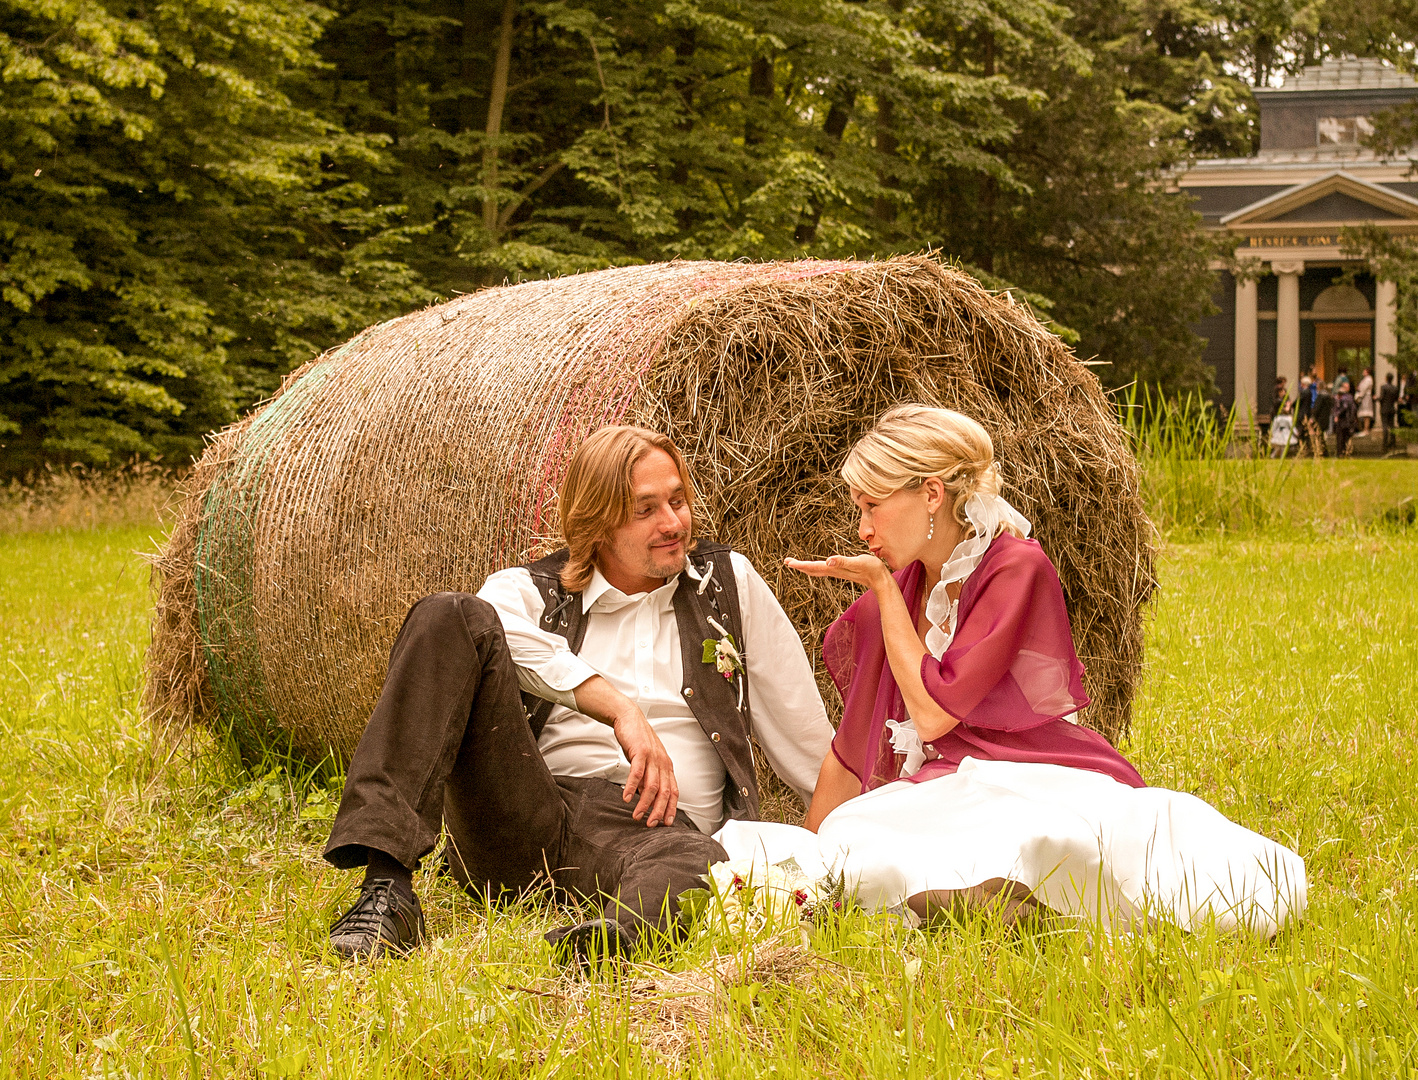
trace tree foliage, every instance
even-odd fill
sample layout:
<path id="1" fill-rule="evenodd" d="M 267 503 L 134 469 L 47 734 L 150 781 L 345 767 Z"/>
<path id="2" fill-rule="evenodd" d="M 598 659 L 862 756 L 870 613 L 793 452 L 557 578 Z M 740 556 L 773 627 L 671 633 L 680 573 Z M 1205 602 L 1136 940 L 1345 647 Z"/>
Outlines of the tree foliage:
<path id="1" fill-rule="evenodd" d="M 1166 191 L 1169 171 L 1195 155 L 1248 154 L 1258 138 L 1251 85 L 1342 50 L 1412 61 L 1413 0 L 1368 0 L 1344 7 L 1321 0 L 1103 0 L 1066 7 L 1052 0 L 181 0 L 0 0 L 0 468 L 13 473 L 44 459 L 101 462 L 133 453 L 179 463 L 199 448 L 202 434 L 271 392 L 291 368 L 364 326 L 430 300 L 500 282 L 664 258 L 872 257 L 931 247 L 1032 304 L 1116 385 L 1136 377 L 1177 390 L 1207 386 L 1193 323 L 1209 309 L 1212 256 L 1187 205 Z"/>
<path id="2" fill-rule="evenodd" d="M 365 188 L 346 179 L 345 168 L 378 160 L 377 139 L 346 131 L 292 101 L 286 83 L 317 63 L 312 47 L 330 14 L 318 6 L 286 0 L 183 0 L 154 3 L 95 3 L 88 0 L 3 0 L 0 14 L 0 369 L 0 424 L 10 471 L 50 458 L 103 462 L 129 453 L 180 460 L 199 449 L 202 434 L 232 418 L 236 405 L 270 393 L 282 375 L 320 346 L 382 315 L 396 313 L 423 295 L 398 253 L 410 237 L 388 208 L 370 206 Z"/>

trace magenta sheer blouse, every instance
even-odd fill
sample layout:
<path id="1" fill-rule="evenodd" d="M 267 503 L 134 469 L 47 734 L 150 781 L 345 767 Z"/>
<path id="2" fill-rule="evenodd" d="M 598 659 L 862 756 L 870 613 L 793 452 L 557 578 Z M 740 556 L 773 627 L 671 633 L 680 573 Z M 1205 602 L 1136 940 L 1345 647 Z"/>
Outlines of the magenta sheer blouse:
<path id="1" fill-rule="evenodd" d="M 1038 543 L 1001 533 L 960 589 L 956 633 L 939 661 L 927 652 L 920 668 L 925 688 L 942 708 L 961 722 L 940 738 L 925 744 L 929 760 L 907 779 L 914 783 L 955 772 L 964 758 L 1053 764 L 1098 771 L 1133 787 L 1145 786 L 1138 772 L 1099 734 L 1063 718 L 1090 704 L 1081 682 L 1084 669 L 1075 653 L 1062 590 L 1055 569 Z M 834 755 L 868 790 L 897 779 L 904 759 L 893 752 L 886 720 L 907 720 L 908 713 L 886 656 L 879 606 L 873 593 L 867 591 L 830 626 L 824 640 L 824 661 L 844 700 L 844 717 L 832 744 Z M 915 626 L 919 618 L 924 568 L 918 561 L 895 575 Z"/>

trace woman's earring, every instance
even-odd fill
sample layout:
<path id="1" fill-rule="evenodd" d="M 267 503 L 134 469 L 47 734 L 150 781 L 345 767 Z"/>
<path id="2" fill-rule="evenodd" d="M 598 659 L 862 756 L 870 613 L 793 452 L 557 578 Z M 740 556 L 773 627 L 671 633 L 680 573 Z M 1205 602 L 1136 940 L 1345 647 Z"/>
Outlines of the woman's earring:
<path id="1" fill-rule="evenodd" d="M 929 525 L 927 539 L 929 541 L 933 539 L 935 519 L 933 513 L 929 519 Z"/>

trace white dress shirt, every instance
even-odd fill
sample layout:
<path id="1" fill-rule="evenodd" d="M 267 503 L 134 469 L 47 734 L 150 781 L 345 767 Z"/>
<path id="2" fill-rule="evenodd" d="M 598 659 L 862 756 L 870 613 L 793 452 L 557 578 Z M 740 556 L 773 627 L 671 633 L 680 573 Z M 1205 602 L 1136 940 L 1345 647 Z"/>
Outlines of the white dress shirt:
<path id="1" fill-rule="evenodd" d="M 610 727 L 575 710 L 574 688 L 597 674 L 638 705 L 661 740 L 673 764 L 680 794 L 678 805 L 703 832 L 712 833 L 722 825 L 726 769 L 682 695 L 683 658 L 672 600 L 679 576 L 654 591 L 625 595 L 596 571 L 580 599 L 588 622 L 580 655 L 573 653 L 563 637 L 539 629 L 545 602 L 527 570 L 518 566 L 489 575 L 478 595 L 497 608 L 523 689 L 556 703 L 537 744 L 553 775 L 604 778 L 621 785 L 628 779 L 629 764 Z M 808 803 L 833 735 L 802 642 L 770 589 L 745 557 L 731 553 L 743 625 L 741 641 L 754 734 L 774 770 Z"/>

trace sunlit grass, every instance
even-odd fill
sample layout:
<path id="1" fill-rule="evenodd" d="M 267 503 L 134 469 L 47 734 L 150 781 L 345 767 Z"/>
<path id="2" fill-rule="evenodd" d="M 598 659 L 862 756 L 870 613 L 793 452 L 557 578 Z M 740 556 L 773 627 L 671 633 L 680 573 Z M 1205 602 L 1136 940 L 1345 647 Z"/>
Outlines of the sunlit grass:
<path id="1" fill-rule="evenodd" d="M 1166 546 L 1130 753 L 1150 781 L 1198 793 L 1240 822 L 1297 848 L 1309 862 L 1310 917 L 1273 941 L 1160 928 L 1115 941 L 1064 927 L 1012 936 L 986 918 L 926 933 L 853 914 L 817 929 L 806 944 L 795 926 L 765 945 L 698 939 L 664 964 L 582 982 L 554 967 L 539 935 L 569 917 L 539 899 L 492 913 L 428 872 L 418 881 L 435 941 L 408 961 L 340 966 L 324 949 L 327 923 L 347 902 L 355 879 L 320 862 L 330 797 L 283 772 L 253 776 L 199 738 L 172 745 L 153 738 L 136 713 L 149 606 L 146 567 L 128 552 L 149 545 L 143 529 L 0 536 L 0 908 L 0 1070 L 24 1076 L 244 1075 L 731 1076 L 1404 1076 L 1418 1071 L 1413 1016 L 1418 1015 L 1418 821 L 1413 798 L 1418 703 L 1418 534 L 1367 530 L 1287 539 L 1223 539 Z"/>

